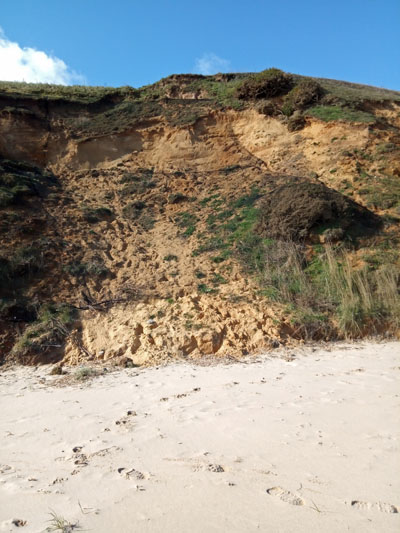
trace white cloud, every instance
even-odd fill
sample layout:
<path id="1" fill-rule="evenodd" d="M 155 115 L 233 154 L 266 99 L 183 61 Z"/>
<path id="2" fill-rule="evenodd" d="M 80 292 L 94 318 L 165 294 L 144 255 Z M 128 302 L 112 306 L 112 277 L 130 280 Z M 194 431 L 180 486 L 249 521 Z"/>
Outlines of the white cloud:
<path id="1" fill-rule="evenodd" d="M 0 27 L 0 80 L 7 81 L 21 81 L 37 83 L 46 83 L 68 85 L 75 83 L 85 83 L 84 77 L 77 74 L 66 65 L 64 61 L 56 57 L 48 55 L 44 52 L 27 47 L 22 48 L 18 43 L 8 40 Z"/>
<path id="2" fill-rule="evenodd" d="M 195 67 L 196 71 L 204 75 L 208 75 L 215 74 L 221 72 L 225 72 L 229 71 L 230 67 L 230 61 L 219 57 L 213 53 L 206 53 L 202 55 L 202 57 L 197 59 Z"/>

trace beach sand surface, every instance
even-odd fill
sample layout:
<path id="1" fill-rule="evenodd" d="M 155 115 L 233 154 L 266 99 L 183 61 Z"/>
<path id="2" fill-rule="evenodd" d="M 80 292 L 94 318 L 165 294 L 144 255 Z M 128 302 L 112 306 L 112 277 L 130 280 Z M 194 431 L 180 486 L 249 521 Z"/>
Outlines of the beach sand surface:
<path id="1" fill-rule="evenodd" d="M 238 362 L 201 365 L 183 362 L 155 368 L 111 369 L 84 382 L 68 381 L 76 369 L 69 369 L 70 376 L 49 376 L 50 367 L 17 367 L 0 371 L 0 532 L 42 532 L 55 525 L 51 512 L 83 530 L 99 533 L 161 532 L 166 533 L 258 532 L 285 533 L 336 532 L 387 533 L 400 531 L 400 342 L 365 342 L 275 351 Z"/>

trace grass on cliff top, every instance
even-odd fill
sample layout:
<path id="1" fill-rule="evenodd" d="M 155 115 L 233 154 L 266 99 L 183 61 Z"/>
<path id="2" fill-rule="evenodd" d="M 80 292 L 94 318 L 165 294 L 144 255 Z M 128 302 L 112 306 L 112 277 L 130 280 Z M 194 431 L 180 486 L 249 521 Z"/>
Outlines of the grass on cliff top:
<path id="1" fill-rule="evenodd" d="M 71 85 L 68 86 L 55 84 L 16 82 L 0 81 L 0 96 L 5 96 L 14 99 L 30 99 L 39 100 L 43 99 L 56 101 L 57 100 L 74 102 L 84 104 L 92 104 L 107 100 L 112 101 L 113 98 L 134 98 L 138 96 L 138 91 L 130 86 L 116 88 L 112 87 Z"/>
<path id="2" fill-rule="evenodd" d="M 57 100 L 74 102 L 82 104 L 92 104 L 104 102 L 120 102 L 124 100 L 156 100 L 165 96 L 168 91 L 175 85 L 183 86 L 186 92 L 194 92 L 203 90 L 208 94 L 208 98 L 223 106 L 242 106 L 235 96 L 235 91 L 240 84 L 254 75 L 254 73 L 235 73 L 211 76 L 191 75 L 173 75 L 147 86 L 138 89 L 128 86 L 118 88 L 99 86 L 85 86 L 75 85 L 69 86 L 50 84 L 0 81 L 0 95 L 16 100 L 26 98 L 38 100 L 43 99 L 57 101 Z M 299 75 L 292 75 L 295 82 L 312 79 L 320 84 L 327 93 L 347 102 L 364 101 L 383 101 L 387 100 L 400 101 L 400 92 L 381 88 L 332 79 L 306 77 Z"/>
<path id="3" fill-rule="evenodd" d="M 214 76 L 188 75 L 173 75 L 153 84 L 136 89 L 128 86 L 119 88 L 80 86 L 68 86 L 45 84 L 32 84 L 17 82 L 0 82 L 0 99 L 5 100 L 6 105 L 0 112 L 18 114 L 35 113 L 26 109 L 26 100 L 46 101 L 74 104 L 87 107 L 88 112 L 93 105 L 93 111 L 82 116 L 65 118 L 65 123 L 74 135 L 90 138 L 95 136 L 121 132 L 153 118 L 161 116 L 172 126 L 191 126 L 198 120 L 208 115 L 212 109 L 223 109 L 230 108 L 238 110 L 255 104 L 240 99 L 240 89 L 253 80 L 261 78 L 265 72 L 273 71 L 278 69 L 268 69 L 260 73 L 219 74 Z M 326 96 L 332 97 L 328 105 L 313 107 L 308 114 L 324 120 L 344 120 L 369 123 L 374 121 L 373 115 L 355 109 L 363 107 L 365 101 L 400 101 L 399 92 L 340 81 L 320 79 L 282 73 L 295 87 L 311 81 L 318 82 Z M 263 102 L 271 102 L 276 107 L 276 99 L 265 100 L 265 95 Z"/>
<path id="4" fill-rule="evenodd" d="M 355 83 L 344 81 L 325 78 L 307 77 L 297 75 L 293 75 L 295 80 L 304 79 L 311 79 L 320 84 L 327 94 L 330 94 L 342 100 L 350 103 L 366 101 L 382 102 L 385 101 L 400 101 L 400 92 L 393 90 Z"/>

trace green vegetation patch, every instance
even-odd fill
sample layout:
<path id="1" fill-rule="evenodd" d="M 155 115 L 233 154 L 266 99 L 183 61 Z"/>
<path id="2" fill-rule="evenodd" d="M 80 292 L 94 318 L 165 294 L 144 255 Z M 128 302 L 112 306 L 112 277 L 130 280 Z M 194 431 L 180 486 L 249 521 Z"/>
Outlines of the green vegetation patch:
<path id="1" fill-rule="evenodd" d="M 327 106 L 329 105 L 319 105 L 311 108 L 307 110 L 306 114 L 315 118 L 325 121 L 330 121 L 341 120 L 351 122 L 370 123 L 374 123 L 377 119 L 371 114 L 363 111 L 355 110 L 335 105 Z"/>
<path id="2" fill-rule="evenodd" d="M 25 283 L 26 279 L 38 273 L 44 266 L 44 256 L 45 254 L 42 241 L 36 241 L 29 245 L 16 248 L 13 254 L 9 255 L 0 254 L 0 287 L 5 292 L 16 289 Z"/>
<path id="3" fill-rule="evenodd" d="M 198 291 L 201 293 L 208 294 L 212 294 L 216 292 L 216 289 L 214 288 L 209 287 L 204 283 L 200 283 L 202 284 L 198 284 Z"/>
<path id="4" fill-rule="evenodd" d="M 252 188 L 249 193 L 232 201 L 225 209 L 219 210 L 222 202 L 222 199 L 214 209 L 219 209 L 209 215 L 206 220 L 207 225 L 209 230 L 214 233 L 210 238 L 204 235 L 201 244 L 194 250 L 193 255 L 198 255 L 203 253 L 219 251 L 219 254 L 210 259 L 215 263 L 220 263 L 224 261 L 232 255 L 233 248 L 238 245 L 239 241 L 249 232 L 254 225 L 257 219 L 258 211 L 254 206 L 255 202 L 260 198 L 260 194 L 257 188 Z M 207 198 L 209 205 L 212 206 L 212 201 L 219 199 L 219 195 L 214 195 L 216 196 Z"/>
<path id="5" fill-rule="evenodd" d="M 198 219 L 197 216 L 192 213 L 186 211 L 186 212 L 181 213 L 177 216 L 176 221 L 177 225 L 184 230 L 182 234 L 185 238 L 191 236 L 195 232 Z"/>
<path id="6" fill-rule="evenodd" d="M 203 207 L 210 203 L 212 201 L 216 199 L 219 199 L 220 195 L 217 193 L 218 194 L 211 195 L 206 197 L 199 201 L 199 204 Z"/>
<path id="7" fill-rule="evenodd" d="M 400 265 L 400 250 L 398 244 L 399 244 L 395 239 L 389 243 L 391 244 L 386 243 L 386 246 L 384 245 L 380 247 L 371 248 L 364 251 L 364 252 L 361 256 L 362 260 L 367 264 L 370 270 L 376 270 L 383 267 L 387 267 L 394 268 L 398 265 Z"/>
<path id="8" fill-rule="evenodd" d="M 228 247 L 229 245 L 221 235 L 216 237 L 211 237 L 205 240 L 205 242 L 199 246 L 195 251 L 194 249 L 193 255 L 196 256 L 203 253 L 208 252 L 219 250 L 222 250 Z"/>
<path id="9" fill-rule="evenodd" d="M 228 249 L 224 249 L 219 255 L 211 257 L 211 261 L 214 263 L 219 264 L 223 262 L 232 256 L 232 251 Z"/>
<path id="10" fill-rule="evenodd" d="M 376 209 L 387 209 L 400 207 L 400 180 L 398 177 L 387 175 L 382 177 L 365 175 L 364 177 L 365 185 L 360 188 L 358 192 L 365 202 L 368 207 L 372 207 Z"/>
<path id="11" fill-rule="evenodd" d="M 145 88 L 147 95 L 157 96 L 159 98 L 168 94 L 174 103 L 186 104 L 189 108 L 193 108 L 194 103 L 198 110 L 205 106 L 216 108 L 228 108 L 240 109 L 244 106 L 237 97 L 236 91 L 245 76 L 232 74 L 222 74 L 215 76 L 187 75 L 174 75 L 164 79 L 152 86 Z M 193 94 L 203 98 L 204 102 L 193 100 L 178 100 L 178 93 Z M 199 117 L 199 111 L 195 114 Z"/>
<path id="12" fill-rule="evenodd" d="M 178 257 L 177 256 L 172 254 L 170 254 L 166 255 L 163 259 L 165 261 L 169 262 L 174 261 L 178 261 Z"/>
<path id="13" fill-rule="evenodd" d="M 211 278 L 211 283 L 216 286 L 216 285 L 223 284 L 227 284 L 228 282 L 222 275 L 218 273 L 214 273 Z"/>
<path id="14" fill-rule="evenodd" d="M 97 86 L 78 86 L 80 85 L 66 86 L 57 84 L 32 83 L 18 82 L 0 81 L 0 92 L 16 100 L 29 98 L 37 100 L 41 99 L 57 101 L 65 101 L 86 104 L 91 104 L 112 101 L 119 98 L 124 98 L 131 97 L 135 98 L 139 96 L 138 90 L 128 86 L 124 87 L 116 88 Z"/>
<path id="15" fill-rule="evenodd" d="M 58 183 L 57 178 L 50 172 L 44 171 L 33 165 L 20 162 L 3 159 L 0 158 L 0 208 L 23 203 L 28 197 L 41 196 L 46 194 L 49 187 L 55 187 Z"/>
<path id="16" fill-rule="evenodd" d="M 222 78 L 221 81 L 210 81 L 206 84 L 206 88 L 210 96 L 214 98 L 217 104 L 223 108 L 230 107 L 234 109 L 239 110 L 243 108 L 243 104 L 237 97 L 237 91 L 241 81 L 234 78 L 232 79 Z"/>

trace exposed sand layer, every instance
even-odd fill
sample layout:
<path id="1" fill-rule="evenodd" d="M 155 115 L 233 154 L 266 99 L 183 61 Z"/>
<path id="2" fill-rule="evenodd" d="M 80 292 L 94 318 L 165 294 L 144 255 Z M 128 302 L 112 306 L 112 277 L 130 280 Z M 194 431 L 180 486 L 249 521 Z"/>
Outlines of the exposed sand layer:
<path id="1" fill-rule="evenodd" d="M 399 441 L 400 419 L 400 342 L 359 344 L 280 351 L 240 363 L 203 366 L 181 363 L 164 367 L 107 372 L 87 382 L 56 386 L 65 380 L 65 376 L 48 376 L 49 367 L 12 369 L 0 372 L 0 531 L 44 532 L 52 511 L 85 530 L 97 532 L 256 532 L 396 532 L 400 530 L 400 464 Z"/>

